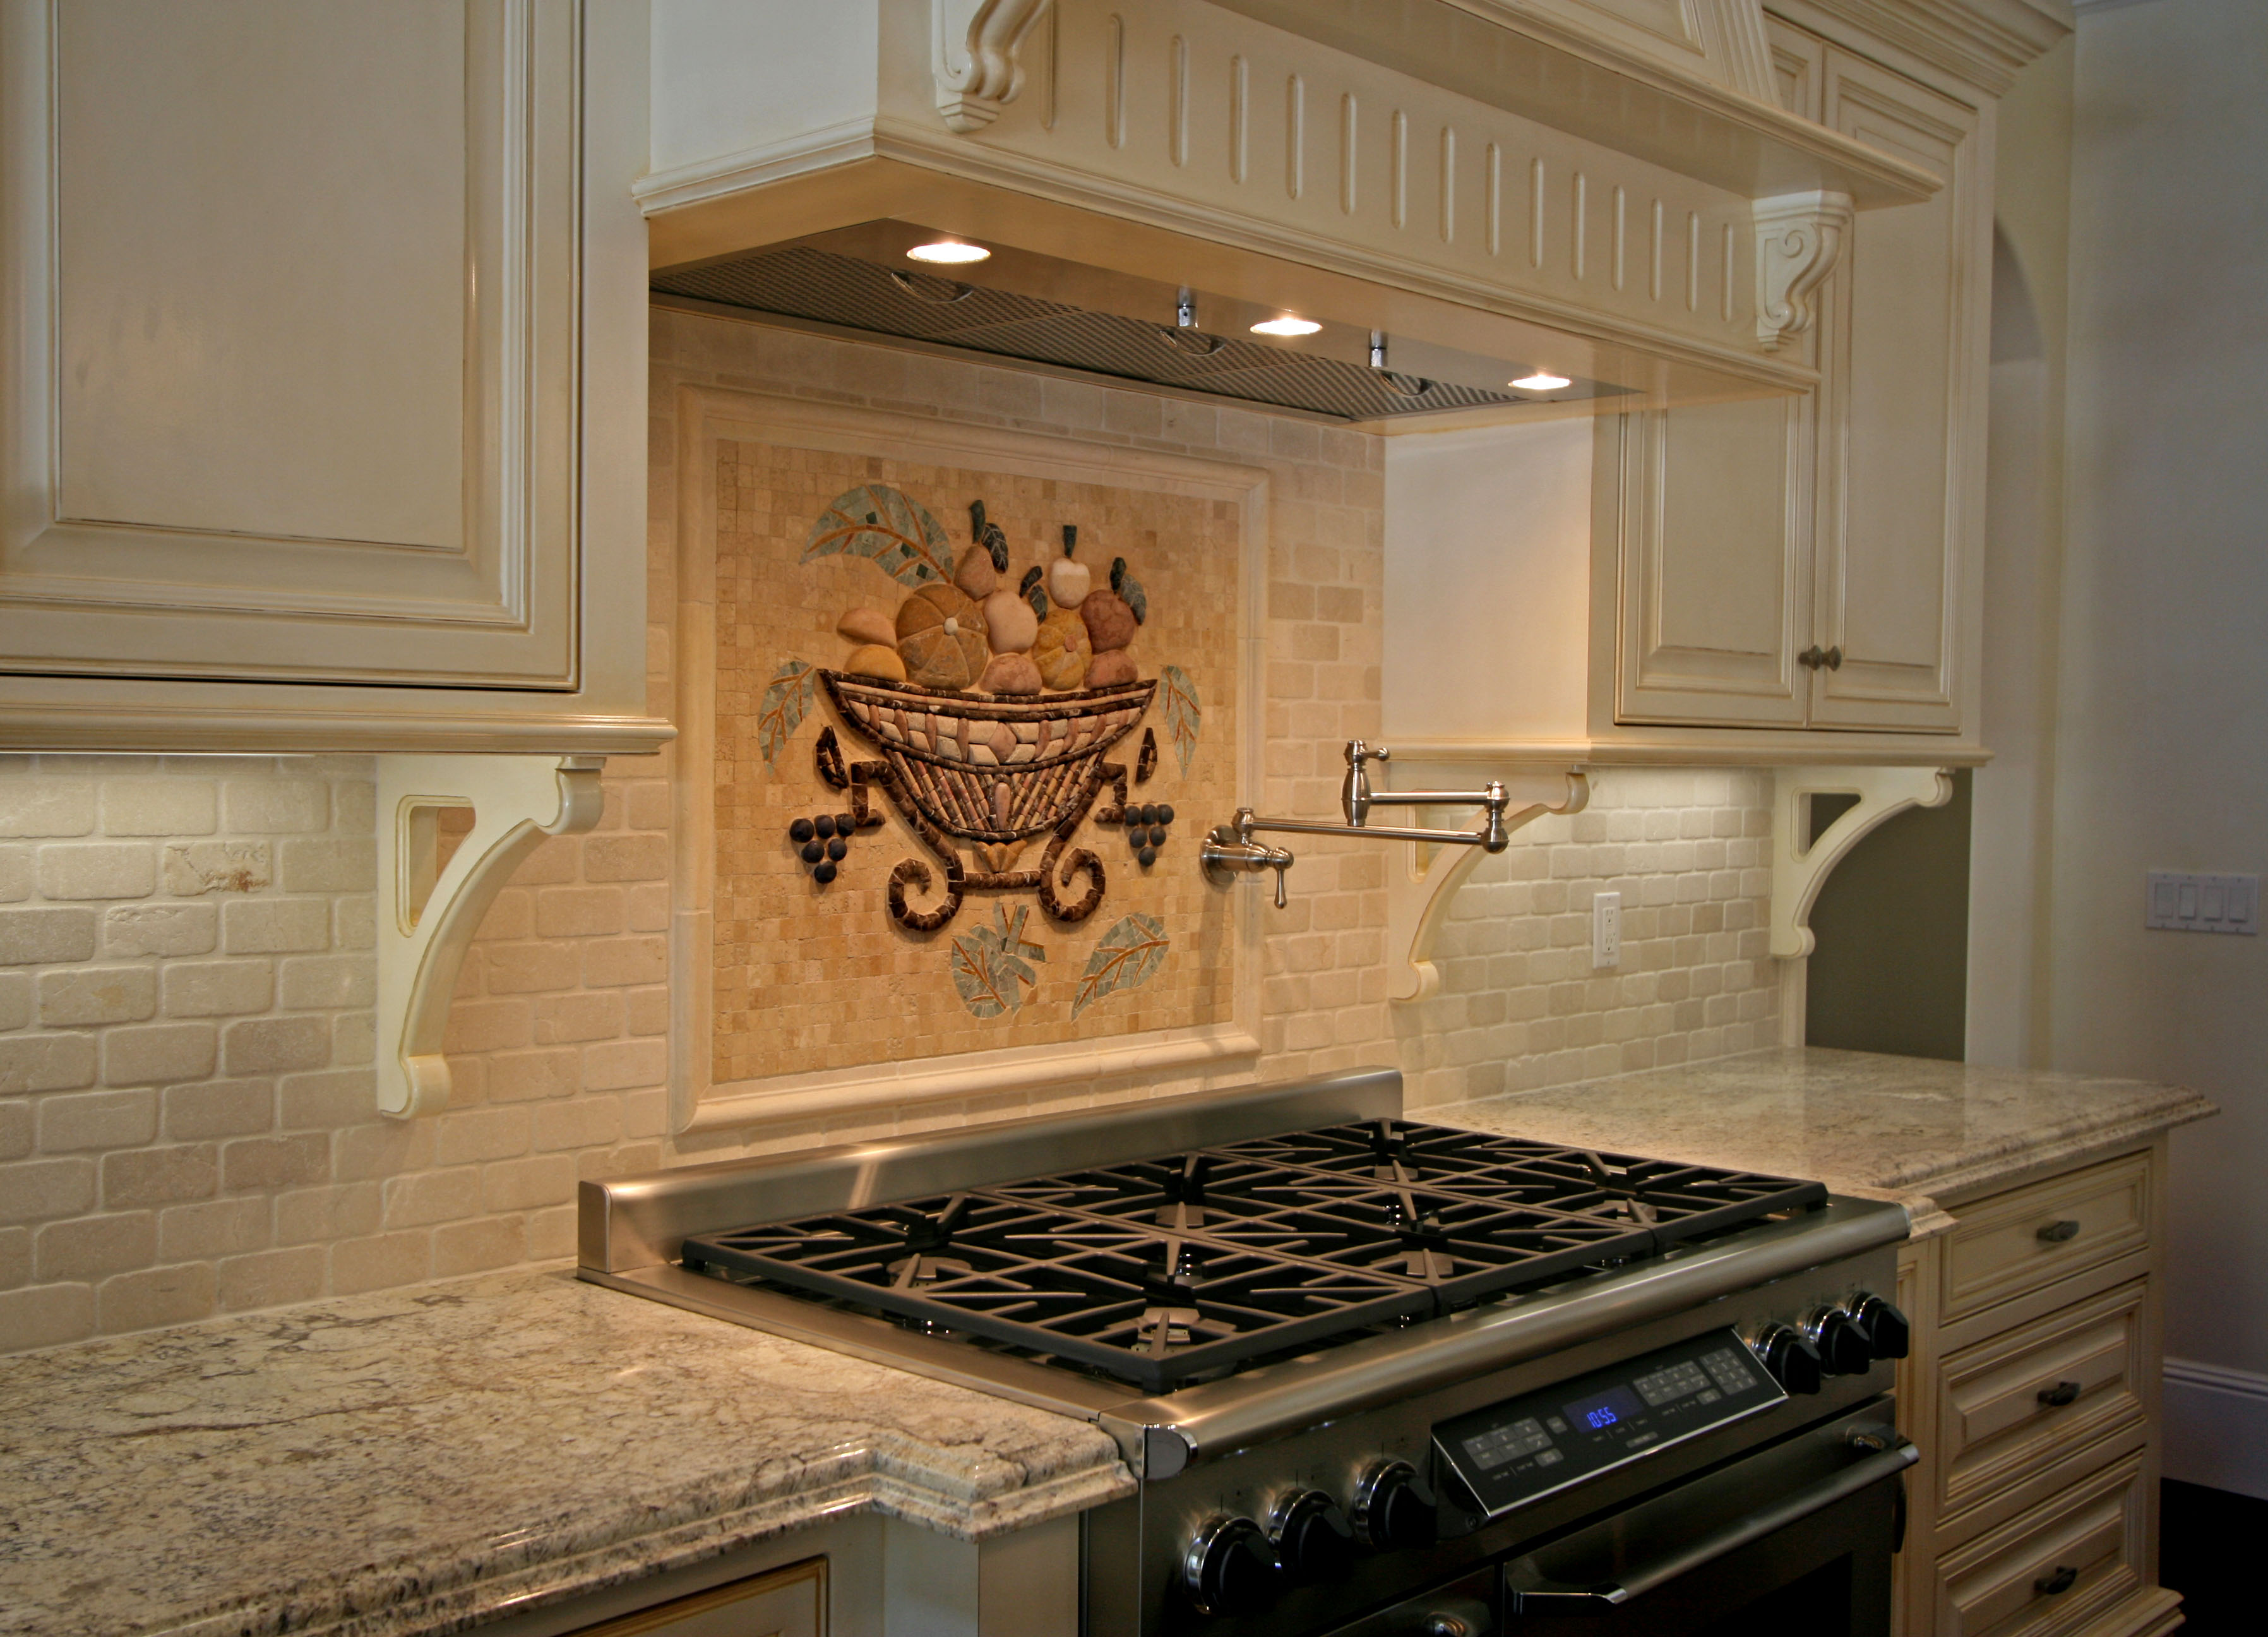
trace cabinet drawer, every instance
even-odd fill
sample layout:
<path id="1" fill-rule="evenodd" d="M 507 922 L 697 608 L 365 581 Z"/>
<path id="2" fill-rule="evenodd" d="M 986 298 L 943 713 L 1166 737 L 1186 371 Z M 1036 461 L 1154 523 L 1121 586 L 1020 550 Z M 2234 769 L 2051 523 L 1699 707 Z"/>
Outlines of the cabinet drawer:
<path id="1" fill-rule="evenodd" d="M 1982 1200 L 1954 1211 L 1957 1224 L 1948 1235 L 1942 1266 L 1940 1323 L 1948 1324 L 2146 1246 L 2150 1219 L 2148 1154 L 2138 1154 Z"/>
<path id="2" fill-rule="evenodd" d="M 2020 1481 L 2065 1451 L 2142 1417 L 2146 1281 L 2138 1280 L 2041 1318 L 1947 1357 L 1940 1367 L 1938 1427 L 1939 1516 L 1947 1517 L 2010 1483 Z"/>
<path id="3" fill-rule="evenodd" d="M 2142 1454 L 2135 1453 L 2112 1464 L 2035 1508 L 1940 1560 L 1937 1581 L 1935 1637 L 2052 1637 L 2074 1629 L 2142 1589 L 2138 1566 L 2145 1560 L 2146 1509 Z"/>
<path id="4" fill-rule="evenodd" d="M 574 1633 L 571 1637 L 826 1637 L 827 1559 L 816 1558 L 659 1604 Z"/>

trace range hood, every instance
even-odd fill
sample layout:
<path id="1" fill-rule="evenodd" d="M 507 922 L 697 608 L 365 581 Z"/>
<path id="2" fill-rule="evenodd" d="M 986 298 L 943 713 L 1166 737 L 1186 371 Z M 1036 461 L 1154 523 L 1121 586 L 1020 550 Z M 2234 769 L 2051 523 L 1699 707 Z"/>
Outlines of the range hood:
<path id="1" fill-rule="evenodd" d="M 690 88 L 653 117 L 656 171 L 641 183 L 656 294 L 666 301 L 1395 431 L 1792 394 L 1812 385 L 1810 303 L 1856 210 L 1926 198 L 1937 179 L 1771 104 L 1756 0 L 1692 0 L 1697 57 L 1651 59 L 1625 38 L 1581 33 L 1584 16 L 1662 10 L 1647 0 L 1344 0 L 1292 7 L 1248 0 L 747 0 L 741 6 L 656 8 L 656 82 Z M 926 268 L 906 253 L 940 240 L 986 253 L 964 265 Z M 1290 317 L 1304 335 L 1254 329 Z"/>
<path id="2" fill-rule="evenodd" d="M 844 333 L 923 345 L 1352 423 L 1506 413 L 1524 407 L 1553 414 L 1630 394 L 1618 385 L 1553 374 L 1534 360 L 1497 358 L 1336 321 L 1309 319 L 1233 298 L 1005 247 L 980 246 L 984 259 L 944 270 L 924 269 L 908 253 L 937 242 L 966 243 L 916 224 L 879 221 L 653 277 L 656 293 Z M 1254 328 L 1289 321 L 1307 333 L 1283 336 Z M 1540 377 L 1560 386 L 1521 387 L 1513 383 Z"/>

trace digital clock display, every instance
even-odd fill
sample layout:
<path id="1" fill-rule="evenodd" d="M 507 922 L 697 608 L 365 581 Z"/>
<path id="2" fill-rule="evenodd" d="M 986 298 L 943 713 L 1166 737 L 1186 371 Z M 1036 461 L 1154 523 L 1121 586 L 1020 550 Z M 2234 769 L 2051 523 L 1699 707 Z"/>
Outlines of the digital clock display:
<path id="1" fill-rule="evenodd" d="M 1562 1412 L 1572 1426 L 1595 1432 L 1608 1431 L 1628 1422 L 1642 1413 L 1642 1407 L 1631 1392 L 1618 1385 L 1563 1405 Z"/>

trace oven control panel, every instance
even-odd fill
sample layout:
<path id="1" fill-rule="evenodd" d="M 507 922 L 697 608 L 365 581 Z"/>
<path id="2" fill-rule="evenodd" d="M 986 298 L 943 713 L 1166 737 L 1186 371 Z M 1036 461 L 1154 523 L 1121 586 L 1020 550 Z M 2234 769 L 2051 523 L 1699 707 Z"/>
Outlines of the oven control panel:
<path id="1" fill-rule="evenodd" d="M 1454 1475 L 1448 1502 L 1476 1508 L 1471 1526 L 1727 1423 L 1774 1406 L 1788 1397 L 1737 1333 L 1727 1328 L 1436 1425 L 1432 1430 L 1438 1471 Z"/>

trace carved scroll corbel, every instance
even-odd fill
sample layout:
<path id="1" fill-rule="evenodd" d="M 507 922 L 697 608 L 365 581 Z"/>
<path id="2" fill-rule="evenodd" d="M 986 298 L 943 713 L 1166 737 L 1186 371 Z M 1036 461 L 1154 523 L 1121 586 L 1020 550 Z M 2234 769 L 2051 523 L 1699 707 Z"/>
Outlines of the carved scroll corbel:
<path id="1" fill-rule="evenodd" d="M 1826 878 L 1864 836 L 1909 807 L 1938 807 L 1950 799 L 1954 787 L 1951 770 L 1925 767 L 1783 768 L 1776 774 L 1773 816 L 1770 952 L 1786 962 L 1807 958 L 1815 948 L 1815 937 L 1807 922 Z M 1809 798 L 1815 794 L 1853 794 L 1859 799 L 1814 840 L 1810 838 Z"/>
<path id="2" fill-rule="evenodd" d="M 1458 891 L 1487 855 L 1480 847 L 1407 843 L 1395 846 L 1387 862 L 1388 990 L 1391 1001 L 1406 1004 L 1424 999 L 1440 990 L 1440 974 L 1432 957 L 1435 940 Z M 1504 820 L 1506 830 L 1518 828 L 1548 813 L 1572 814 L 1583 810 L 1590 790 L 1584 771 L 1527 766 L 1492 770 L 1515 800 Z"/>
<path id="3" fill-rule="evenodd" d="M 1020 57 L 1027 39 L 1049 8 L 1052 0 L 932 0 L 933 53 L 932 64 L 938 107 L 950 129 L 964 134 L 983 129 L 996 121 L 1003 107 L 1020 93 L 1025 72 Z"/>
<path id="4" fill-rule="evenodd" d="M 377 1072 L 379 1112 L 398 1117 L 438 1113 L 449 1102 L 450 1073 L 441 1046 L 463 958 L 482 918 L 516 866 L 548 837 L 588 831 L 600 817 L 602 757 L 388 754 L 378 759 Z M 442 814 L 470 812 L 470 824 L 444 863 L 438 848 Z"/>
<path id="5" fill-rule="evenodd" d="M 1759 341 L 1767 350 L 1777 350 L 1785 340 L 1810 328 L 1815 319 L 1814 295 L 1837 263 L 1854 217 L 1852 202 L 1847 194 L 1811 191 L 1756 200 L 1753 207 L 1756 248 L 1756 328 Z"/>

